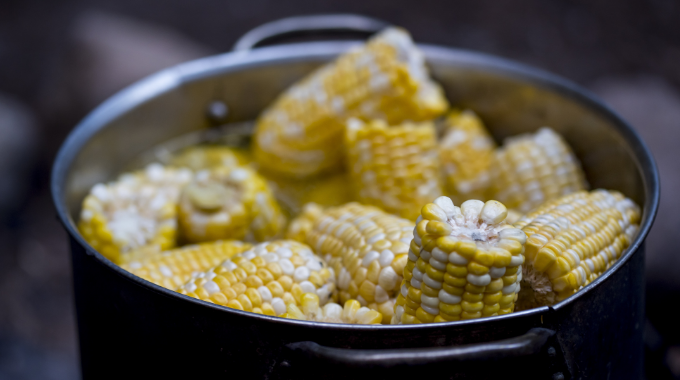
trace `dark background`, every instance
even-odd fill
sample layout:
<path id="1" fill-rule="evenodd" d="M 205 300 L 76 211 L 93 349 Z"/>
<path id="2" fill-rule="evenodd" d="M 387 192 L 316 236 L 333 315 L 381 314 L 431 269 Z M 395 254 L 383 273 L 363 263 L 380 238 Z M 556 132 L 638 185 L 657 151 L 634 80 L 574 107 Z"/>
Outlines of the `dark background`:
<path id="1" fill-rule="evenodd" d="M 562 75 L 597 93 L 634 125 L 651 148 L 659 165 L 662 183 L 662 206 L 647 243 L 647 366 L 649 378 L 680 378 L 680 333 L 674 308 L 680 299 L 680 263 L 676 230 L 680 225 L 680 170 L 678 149 L 680 135 L 680 2 L 673 0 L 633 1 L 482 0 L 467 2 L 447 0 L 391 1 L 345 0 L 318 1 L 306 0 L 281 1 L 153 0 L 0 0 L 0 379 L 70 379 L 79 377 L 77 343 L 66 236 L 56 219 L 48 191 L 49 170 L 56 151 L 68 132 L 88 111 L 117 90 L 161 68 L 206 55 L 228 51 L 239 36 L 255 26 L 278 18 L 303 14 L 349 12 L 377 17 L 408 28 L 417 41 L 477 50 L 517 60 Z"/>

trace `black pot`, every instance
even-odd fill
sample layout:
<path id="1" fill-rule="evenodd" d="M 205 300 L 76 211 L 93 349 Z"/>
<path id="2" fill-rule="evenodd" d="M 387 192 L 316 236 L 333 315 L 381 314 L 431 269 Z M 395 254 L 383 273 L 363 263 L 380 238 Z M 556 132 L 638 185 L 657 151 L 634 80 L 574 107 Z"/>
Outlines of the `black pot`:
<path id="1" fill-rule="evenodd" d="M 420 325 L 378 326 L 343 325 L 298 321 L 258 315 L 202 302 L 149 283 L 119 268 L 90 247 L 77 231 L 75 223 L 83 197 L 95 183 L 110 180 L 135 157 L 165 141 L 209 126 L 212 119 L 206 116 L 206 108 L 217 100 L 229 106 L 228 122 L 251 120 L 283 90 L 308 72 L 357 43 L 353 42 L 310 42 L 252 49 L 260 41 L 285 34 L 323 29 L 373 32 L 385 24 L 356 15 L 302 17 L 271 23 L 248 33 L 237 45 L 237 51 L 186 63 L 160 72 L 125 89 L 97 108 L 75 128 L 63 145 L 54 163 L 51 186 L 58 214 L 70 236 L 83 378 L 207 378 L 225 377 L 268 378 L 392 376 L 397 378 L 414 375 L 435 378 L 571 378 L 612 379 L 641 378 L 643 369 L 642 336 L 644 317 L 644 240 L 652 224 L 660 200 L 657 168 L 649 151 L 635 131 L 597 98 L 570 82 L 536 69 L 487 55 L 438 46 L 421 45 L 435 78 L 442 84 L 452 104 L 473 109 L 481 115 L 497 139 L 549 125 L 562 134 L 573 147 L 593 188 L 617 189 L 644 206 L 640 230 L 628 250 L 613 267 L 574 296 L 556 305 L 477 320 Z"/>

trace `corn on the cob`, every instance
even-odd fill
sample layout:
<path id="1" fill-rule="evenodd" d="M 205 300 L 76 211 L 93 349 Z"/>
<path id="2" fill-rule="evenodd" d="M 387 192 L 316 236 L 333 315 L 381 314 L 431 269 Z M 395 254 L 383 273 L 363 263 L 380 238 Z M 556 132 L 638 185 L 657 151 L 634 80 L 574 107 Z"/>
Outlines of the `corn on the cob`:
<path id="1" fill-rule="evenodd" d="M 425 205 L 415 227 L 399 296 L 396 301 L 393 323 L 405 324 L 450 321 L 479 318 L 512 312 L 520 285 L 522 264 L 524 260 L 523 247 L 526 237 L 522 231 L 502 222 L 508 213 L 504 205 L 496 201 L 483 202 L 470 199 L 457 208 L 448 197 L 439 197 L 432 203 Z"/>
<path id="2" fill-rule="evenodd" d="M 434 126 L 431 122 L 416 124 L 407 123 L 397 126 L 389 127 L 385 122 L 378 120 L 365 123 L 356 119 L 350 119 L 346 128 L 345 143 L 347 150 L 347 165 L 350 175 L 350 181 L 360 202 L 377 206 L 388 212 L 412 220 L 417 218 L 422 205 L 442 194 L 440 162 L 437 152 L 436 133 Z"/>
<path id="3" fill-rule="evenodd" d="M 406 31 L 398 28 L 388 28 L 371 39 L 364 46 L 352 50 L 341 56 L 334 62 L 322 67 L 291 87 L 278 98 L 272 106 L 263 113 L 257 122 L 254 139 L 255 160 L 265 169 L 290 176 L 305 176 L 341 166 L 342 161 L 342 136 L 346 117 L 356 117 L 364 119 L 380 118 L 394 124 L 407 120 L 418 121 L 432 119 L 446 110 L 447 102 L 439 86 L 429 78 L 422 53 L 417 48 Z"/>
<path id="4" fill-rule="evenodd" d="M 236 241 L 219 241 L 187 246 L 166 251 L 162 251 L 154 246 L 147 246 L 131 253 L 130 261 L 121 265 L 122 268 L 146 280 L 169 289 L 174 290 L 188 281 L 194 274 L 205 271 L 231 257 L 250 248 L 249 244 Z"/>
<path id="5" fill-rule="evenodd" d="M 520 295 L 517 304 L 519 310 L 546 305 L 552 305 L 568 297 L 584 286 L 595 280 L 599 275 L 612 266 L 630 244 L 636 232 L 640 214 L 639 206 L 616 191 L 595 190 L 591 192 L 582 191 L 548 202 L 521 219 L 515 226 L 522 229 L 528 237 L 525 247 L 526 264 L 523 269 L 524 273 Z"/>
<path id="6" fill-rule="evenodd" d="M 446 117 L 444 134 L 439 144 L 439 153 L 446 180 L 447 191 L 454 202 L 459 203 L 469 199 L 489 199 L 490 171 L 496 145 L 479 117 L 472 110 L 454 110 Z"/>
<path id="7" fill-rule="evenodd" d="M 383 319 L 382 315 L 377 311 L 361 306 L 359 302 L 355 300 L 349 300 L 345 302 L 343 307 L 336 303 L 331 302 L 326 304 L 321 307 L 319 297 L 313 293 L 305 293 L 301 298 L 301 304 L 299 307 L 292 303 L 287 305 L 287 312 L 280 316 L 284 318 L 334 323 L 363 324 L 380 324 Z"/>
<path id="8" fill-rule="evenodd" d="M 248 164 L 250 160 L 245 152 L 239 149 L 225 146 L 215 145 L 208 145 L 204 146 L 197 146 L 186 148 L 181 151 L 170 160 L 170 165 L 177 167 L 185 167 L 197 171 L 221 167 L 233 167 L 242 166 Z"/>
<path id="9" fill-rule="evenodd" d="M 549 128 L 544 127 L 534 134 L 519 135 L 506 140 L 504 146 L 496 151 L 491 173 L 492 183 L 492 198 L 504 203 L 507 207 L 525 213 L 547 201 L 581 190 L 587 189 L 587 184 L 579 162 L 570 148 L 560 135 Z"/>
<path id="10" fill-rule="evenodd" d="M 281 233 L 285 223 L 285 218 L 264 179 L 251 169 L 246 167 L 234 166 L 236 167 L 220 167 L 196 173 L 195 179 L 183 189 L 179 204 L 179 225 L 182 236 L 185 240 L 191 243 L 224 239 L 246 239 L 256 241 L 262 241 L 273 237 Z"/>
<path id="11" fill-rule="evenodd" d="M 295 241 L 282 240 L 260 244 L 223 262 L 219 265 L 194 277 L 178 289 L 180 293 L 206 301 L 236 309 L 276 316 L 285 314 L 287 304 L 300 305 L 303 293 L 316 293 L 322 305 L 330 300 L 335 288 L 333 271 L 306 245 Z"/>
<path id="12" fill-rule="evenodd" d="M 93 187 L 89 195 L 84 199 L 78 227 L 85 240 L 104 256 L 117 263 L 126 262 L 126 254 L 132 250 L 149 244 L 158 246 L 163 250 L 173 248 L 176 243 L 176 207 L 182 187 L 192 179 L 192 172 L 187 169 L 166 168 L 159 164 L 152 164 L 142 171 L 121 175 L 117 181 L 106 184 L 98 184 Z"/>
<path id="13" fill-rule="evenodd" d="M 383 315 L 384 323 L 389 323 L 393 314 L 394 298 L 398 292 L 404 266 L 407 260 L 408 245 L 412 238 L 412 222 L 384 212 L 375 207 L 351 203 L 340 207 L 330 208 L 319 214 L 303 216 L 312 221 L 311 228 L 306 227 L 305 241 L 333 268 L 336 274 L 340 302 L 355 299 L 362 305 L 378 311 Z"/>

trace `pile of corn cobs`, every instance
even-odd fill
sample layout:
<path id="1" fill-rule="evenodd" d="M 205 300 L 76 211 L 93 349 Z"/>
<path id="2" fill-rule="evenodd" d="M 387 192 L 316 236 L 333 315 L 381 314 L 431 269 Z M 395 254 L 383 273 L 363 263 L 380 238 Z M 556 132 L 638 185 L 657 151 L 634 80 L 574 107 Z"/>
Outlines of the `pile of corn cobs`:
<path id="1" fill-rule="evenodd" d="M 178 153 L 168 165 L 153 164 L 137 172 L 123 174 L 116 182 L 95 185 L 84 201 L 78 228 L 92 247 L 127 270 L 147 280 L 195 298 L 232 308 L 267 315 L 335 323 L 387 324 L 443 322 L 486 317 L 559 302 L 594 280 L 619 258 L 635 234 L 640 215 L 639 207 L 616 191 L 596 190 L 589 193 L 579 162 L 561 136 L 546 126 L 533 134 L 511 137 L 498 148 L 480 119 L 472 110 L 450 110 L 441 88 L 429 76 L 423 57 L 405 31 L 390 27 L 367 42 L 317 70 L 285 91 L 257 120 L 251 151 L 223 146 L 196 146 Z"/>

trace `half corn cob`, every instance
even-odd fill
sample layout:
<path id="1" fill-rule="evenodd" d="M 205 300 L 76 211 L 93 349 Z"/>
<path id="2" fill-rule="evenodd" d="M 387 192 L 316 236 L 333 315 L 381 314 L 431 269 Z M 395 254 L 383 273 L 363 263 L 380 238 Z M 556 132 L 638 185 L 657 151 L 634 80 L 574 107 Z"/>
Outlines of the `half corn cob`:
<path id="1" fill-rule="evenodd" d="M 192 172 L 187 169 L 166 168 L 159 164 L 152 164 L 143 170 L 122 175 L 117 181 L 106 184 L 96 184 L 84 199 L 78 227 L 85 240 L 104 256 L 119 264 L 125 262 L 127 254 L 132 250 L 147 245 L 157 245 L 162 251 L 175 246 L 177 229 L 176 220 L 176 208 L 181 188 L 192 179 Z"/>
<path id="2" fill-rule="evenodd" d="M 306 227 L 305 241 L 333 268 L 337 276 L 340 303 L 355 298 L 362 305 L 378 311 L 383 315 L 383 323 L 390 323 L 394 310 L 394 298 L 398 292 L 404 267 L 407 260 L 408 245 L 412 238 L 412 222 L 384 212 L 377 208 L 356 203 L 351 203 L 343 206 L 330 208 L 319 214 L 312 208 L 313 215 L 301 216 L 312 221 L 311 228 Z"/>
<path id="3" fill-rule="evenodd" d="M 301 304 L 302 294 L 313 293 L 319 297 L 321 304 L 328 302 L 335 288 L 333 271 L 318 256 L 314 255 L 309 247 L 299 242 L 284 240 L 265 243 L 261 243 L 246 251 L 226 260 L 219 265 L 205 272 L 199 274 L 178 289 L 180 293 L 206 301 L 236 309 L 262 314 L 278 316 L 286 313 L 286 305 L 292 304 L 297 306 Z"/>
<path id="4" fill-rule="evenodd" d="M 186 246 L 162 252 L 154 246 L 147 246 L 131 253 L 130 261 L 121 265 L 122 268 L 146 280 L 169 289 L 174 290 L 185 283 L 196 273 L 205 271 L 231 257 L 250 248 L 250 245 L 237 241 L 223 241 Z"/>
<path id="5" fill-rule="evenodd" d="M 455 110 L 450 112 L 445 121 L 445 129 L 443 137 L 439 144 L 439 153 L 446 180 L 447 191 L 454 202 L 459 203 L 469 199 L 489 199 L 490 171 L 496 145 L 479 117 L 471 110 Z"/>
<path id="6" fill-rule="evenodd" d="M 437 151 L 436 132 L 433 124 L 429 122 L 418 124 L 407 123 L 390 127 L 383 121 L 377 120 L 366 123 L 356 119 L 350 119 L 346 128 L 345 143 L 347 150 L 347 166 L 350 173 L 350 181 L 360 202 L 377 206 L 390 213 L 412 220 L 417 219 L 422 204 L 443 194 L 440 175 L 440 163 Z"/>
<path id="7" fill-rule="evenodd" d="M 197 171 L 221 167 L 234 167 L 246 165 L 250 161 L 243 151 L 231 147 L 216 145 L 206 145 L 204 146 L 194 146 L 182 150 L 170 160 L 170 165 L 178 167 L 185 167 Z"/>
<path id="8" fill-rule="evenodd" d="M 359 302 L 355 300 L 349 300 L 345 302 L 343 307 L 336 303 L 331 302 L 326 304 L 321 307 L 319 297 L 313 293 L 305 293 L 301 298 L 300 306 L 299 307 L 291 303 L 287 305 L 287 312 L 280 316 L 284 318 L 334 323 L 365 324 L 380 324 L 383 319 L 382 315 L 378 312 L 361 306 Z"/>
<path id="9" fill-rule="evenodd" d="M 525 213 L 547 201 L 581 190 L 587 189 L 585 177 L 578 160 L 562 137 L 551 129 L 544 127 L 534 134 L 527 134 L 508 138 L 505 142 L 503 147 L 497 150 L 491 172 L 492 184 L 492 198 L 504 203 L 508 207 Z"/>
<path id="10" fill-rule="evenodd" d="M 179 224 L 182 237 L 188 242 L 199 242 L 223 239 L 246 239 L 254 241 L 262 241 L 278 235 L 284 227 L 285 219 L 272 193 L 264 179 L 251 169 L 246 167 L 236 166 L 234 167 L 220 167 L 196 173 L 195 179 L 183 189 L 179 204 Z"/>
<path id="11" fill-rule="evenodd" d="M 637 230 L 637 224 L 640 218 L 640 209 L 634 202 L 615 191 L 596 190 L 591 192 L 582 191 L 548 202 L 521 219 L 515 226 L 522 229 L 528 237 L 525 247 L 526 262 L 520 295 L 517 305 L 519 310 L 546 305 L 552 305 L 568 297 L 597 278 L 607 269 L 612 266 L 630 244 Z"/>
<path id="12" fill-rule="evenodd" d="M 415 227 L 400 293 L 397 299 L 393 322 L 406 324 L 453 321 L 463 319 L 472 319 L 513 312 L 515 299 L 520 288 L 521 266 L 524 260 L 523 247 L 526 237 L 522 231 L 504 223 L 507 211 L 504 205 L 496 201 L 483 202 L 470 199 L 457 208 L 448 197 L 439 197 L 432 203 L 425 205 Z"/>
<path id="13" fill-rule="evenodd" d="M 333 62 L 318 69 L 285 91 L 261 116 L 257 122 L 254 139 L 254 151 L 256 160 L 263 169 L 291 176 L 306 176 L 341 166 L 342 160 L 342 137 L 345 120 L 350 116 L 364 119 L 381 118 L 394 125 L 406 120 L 418 121 L 432 119 L 446 110 L 447 103 L 439 86 L 429 78 L 422 53 L 417 48 L 406 31 L 399 28 L 388 28 L 369 40 L 364 46 L 351 50 Z"/>

